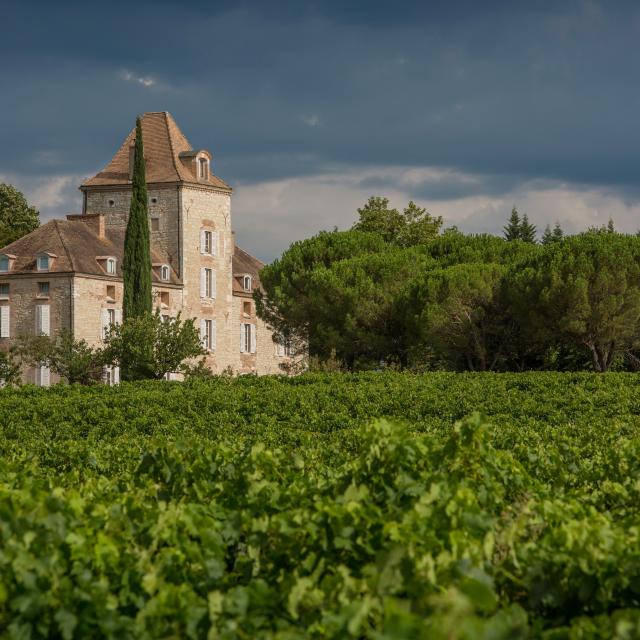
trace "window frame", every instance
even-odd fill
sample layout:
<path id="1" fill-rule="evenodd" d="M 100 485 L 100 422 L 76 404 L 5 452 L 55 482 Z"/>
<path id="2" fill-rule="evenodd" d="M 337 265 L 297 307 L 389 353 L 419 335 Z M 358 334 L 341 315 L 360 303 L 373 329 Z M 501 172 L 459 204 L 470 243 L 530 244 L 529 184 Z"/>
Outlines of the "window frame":
<path id="1" fill-rule="evenodd" d="M 163 263 L 160 267 L 160 279 L 163 281 L 168 282 L 170 279 L 170 269 L 169 265 Z M 165 275 L 166 272 L 166 277 Z"/>
<path id="2" fill-rule="evenodd" d="M 51 257 L 46 254 L 39 254 L 36 259 L 36 266 L 38 272 L 49 272 L 51 267 Z M 46 268 L 41 268 L 41 261 L 46 260 Z"/>
<path id="3" fill-rule="evenodd" d="M 10 283 L 0 283 L 0 300 L 8 300 L 10 299 L 11 291 L 11 287 Z M 2 293 L 2 287 L 6 287 L 7 292 L 6 293 L 6 294 Z"/>
<path id="4" fill-rule="evenodd" d="M 251 292 L 252 290 L 252 276 L 248 274 L 246 274 L 242 276 L 242 282 L 243 290 L 246 292 Z M 247 287 L 247 283 L 248 281 L 248 285 Z"/>
<path id="5" fill-rule="evenodd" d="M 106 259 L 105 270 L 109 275 L 116 275 L 117 271 L 117 262 L 116 258 L 112 257 L 110 257 Z"/>
<path id="6" fill-rule="evenodd" d="M 10 271 L 11 263 L 10 258 L 5 254 L 0 254 L 0 273 L 7 273 Z M 6 263 L 6 268 L 1 267 L 2 263 Z"/>
<path id="7" fill-rule="evenodd" d="M 50 281 L 44 282 L 37 282 L 37 287 L 36 298 L 47 299 L 50 297 Z M 44 290 L 46 287 L 46 293 Z"/>

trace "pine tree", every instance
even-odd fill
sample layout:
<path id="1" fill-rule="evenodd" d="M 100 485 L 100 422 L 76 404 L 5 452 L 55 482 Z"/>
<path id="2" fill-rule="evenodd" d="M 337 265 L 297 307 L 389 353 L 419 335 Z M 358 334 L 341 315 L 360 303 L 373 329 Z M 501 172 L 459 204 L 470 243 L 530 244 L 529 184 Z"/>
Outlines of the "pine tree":
<path id="1" fill-rule="evenodd" d="M 614 233 L 615 231 L 614 221 L 613 220 L 610 216 L 607 227 L 607 231 L 610 233 Z"/>
<path id="2" fill-rule="evenodd" d="M 511 241 L 515 240 L 520 239 L 521 227 L 521 223 L 519 215 L 515 206 L 513 208 L 507 224 L 503 229 L 504 231 L 504 236 L 507 241 Z"/>
<path id="3" fill-rule="evenodd" d="M 152 311 L 151 265 L 149 230 L 147 208 L 147 193 L 141 120 L 138 116 L 136 123 L 136 131 L 134 165 L 132 181 L 132 196 L 128 221 L 125 238 L 123 269 L 124 290 L 123 315 L 124 320 L 130 318 L 142 316 Z"/>
<path id="4" fill-rule="evenodd" d="M 547 224 L 544 231 L 541 239 L 541 243 L 544 245 L 548 244 L 554 241 L 553 233 L 552 232 L 549 224 Z"/>
<path id="5" fill-rule="evenodd" d="M 557 221 L 554 227 L 553 232 L 553 241 L 558 242 L 564 239 L 564 233 L 561 227 L 559 222 Z"/>
<path id="6" fill-rule="evenodd" d="M 537 230 L 535 225 L 529 223 L 527 214 L 524 214 L 521 221 L 520 228 L 520 239 L 525 242 L 530 243 L 536 243 L 536 234 Z"/>

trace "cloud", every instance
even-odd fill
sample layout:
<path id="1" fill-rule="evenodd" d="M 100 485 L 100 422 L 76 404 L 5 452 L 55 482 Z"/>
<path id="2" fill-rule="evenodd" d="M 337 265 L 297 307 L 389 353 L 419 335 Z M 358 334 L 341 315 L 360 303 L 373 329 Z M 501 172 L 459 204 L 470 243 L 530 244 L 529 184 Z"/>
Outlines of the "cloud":
<path id="1" fill-rule="evenodd" d="M 640 199 L 630 200 L 607 190 L 549 181 L 527 181 L 516 184 L 506 183 L 503 190 L 481 188 L 486 177 L 427 167 L 382 167 L 335 171 L 317 175 L 238 186 L 232 202 L 232 217 L 239 244 L 268 262 L 276 257 L 293 242 L 332 228 L 347 229 L 355 222 L 357 209 L 372 195 L 383 195 L 389 198 L 393 207 L 402 208 L 412 199 L 432 213 L 443 217 L 445 227 L 455 225 L 465 232 L 500 234 L 512 207 L 517 206 L 522 215 L 526 212 L 541 234 L 546 224 L 553 226 L 557 220 L 568 233 L 580 232 L 592 226 L 604 226 L 612 217 L 618 230 L 634 234 L 640 225 Z M 443 190 L 438 187 L 438 182 L 457 183 L 463 187 L 458 195 L 442 197 Z M 477 191 L 487 191 L 486 195 L 476 195 L 465 185 L 477 185 Z M 372 187 L 382 180 L 385 186 L 383 191 Z M 428 195 L 425 185 L 433 186 L 433 195 Z"/>
<path id="2" fill-rule="evenodd" d="M 138 83 L 147 88 L 149 88 L 157 84 L 157 81 L 153 77 L 149 76 L 141 76 L 134 73 L 130 71 L 125 70 L 121 72 L 120 77 L 124 80 L 128 82 L 133 82 Z"/>
<path id="3" fill-rule="evenodd" d="M 316 127 L 320 125 L 321 123 L 320 119 L 318 115 L 313 114 L 311 115 L 302 116 L 301 119 L 305 124 L 311 127 Z"/>

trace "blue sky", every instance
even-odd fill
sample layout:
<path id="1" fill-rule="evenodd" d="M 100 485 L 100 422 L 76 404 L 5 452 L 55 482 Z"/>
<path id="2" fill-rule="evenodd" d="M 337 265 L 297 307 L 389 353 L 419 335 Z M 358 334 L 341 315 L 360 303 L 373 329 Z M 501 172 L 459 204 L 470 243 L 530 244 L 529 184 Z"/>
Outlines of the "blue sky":
<path id="1" fill-rule="evenodd" d="M 0 150 L 0 180 L 16 183 L 39 207 L 44 219 L 80 209 L 78 183 L 107 163 L 140 112 L 169 110 L 194 145 L 212 150 L 214 171 L 235 186 L 232 213 L 239 243 L 265 260 L 274 258 L 293 241 L 327 228 L 351 226 L 357 208 L 371 195 L 386 195 L 399 208 L 411 198 L 464 230 L 499 232 L 514 203 L 540 227 L 559 220 L 569 232 L 606 223 L 611 215 L 621 230 L 634 231 L 640 227 L 640 73 L 640 4 L 626 1 L 451 2 L 197 2 L 29 3 L 0 1 L 4 37 L 0 38 Z"/>

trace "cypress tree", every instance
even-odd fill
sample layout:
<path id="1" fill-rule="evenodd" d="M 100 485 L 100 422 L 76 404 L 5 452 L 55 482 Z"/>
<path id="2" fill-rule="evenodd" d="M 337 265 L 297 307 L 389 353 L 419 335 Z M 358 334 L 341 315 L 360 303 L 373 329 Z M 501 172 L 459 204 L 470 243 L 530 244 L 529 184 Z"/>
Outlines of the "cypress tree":
<path id="1" fill-rule="evenodd" d="M 147 187 L 146 182 L 141 120 L 139 116 L 136 121 L 136 131 L 134 165 L 132 180 L 132 196 L 129 217 L 126 230 L 124 249 L 123 270 L 124 289 L 123 320 L 141 316 L 152 312 L 151 260 L 147 205 Z"/>
<path id="2" fill-rule="evenodd" d="M 519 215 L 515 206 L 514 206 L 507 224 L 503 229 L 504 231 L 504 236 L 507 241 L 510 241 L 520 239 L 521 235 L 521 226 L 520 219 Z"/>

